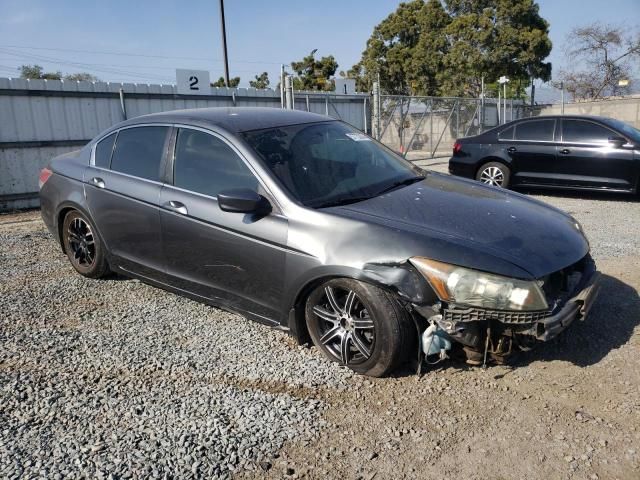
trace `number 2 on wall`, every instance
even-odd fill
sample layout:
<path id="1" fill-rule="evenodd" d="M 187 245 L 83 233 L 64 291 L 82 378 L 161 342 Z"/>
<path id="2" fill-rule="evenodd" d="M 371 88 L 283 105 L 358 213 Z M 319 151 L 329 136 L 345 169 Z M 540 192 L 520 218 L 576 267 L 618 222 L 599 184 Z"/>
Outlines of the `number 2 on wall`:
<path id="1" fill-rule="evenodd" d="M 199 90 L 199 87 L 197 86 L 199 81 L 197 77 L 195 76 L 190 76 L 189 81 L 189 86 L 190 90 Z"/>

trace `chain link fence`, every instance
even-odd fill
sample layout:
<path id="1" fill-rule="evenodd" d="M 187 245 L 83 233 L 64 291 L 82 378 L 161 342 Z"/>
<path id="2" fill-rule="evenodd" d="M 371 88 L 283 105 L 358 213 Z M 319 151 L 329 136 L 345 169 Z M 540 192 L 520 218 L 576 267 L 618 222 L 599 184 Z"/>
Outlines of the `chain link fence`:
<path id="1" fill-rule="evenodd" d="M 450 155 L 454 143 L 457 138 L 474 135 L 498 125 L 497 99 L 481 99 L 450 97 L 434 97 L 379 95 L 374 92 L 373 102 L 379 102 L 373 107 L 372 130 L 376 139 L 410 159 L 431 158 Z M 514 117 L 514 106 L 508 104 L 506 111 L 507 121 Z"/>

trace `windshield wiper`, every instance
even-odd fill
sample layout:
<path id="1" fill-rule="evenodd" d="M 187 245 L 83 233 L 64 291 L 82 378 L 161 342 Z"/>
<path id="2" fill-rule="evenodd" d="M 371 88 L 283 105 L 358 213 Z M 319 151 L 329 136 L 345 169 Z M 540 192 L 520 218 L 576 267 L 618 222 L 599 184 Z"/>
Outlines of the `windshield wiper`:
<path id="1" fill-rule="evenodd" d="M 378 192 L 377 192 L 376 196 L 386 193 L 397 188 L 397 187 L 409 185 L 417 182 L 422 180 L 426 178 L 425 176 L 417 176 L 413 177 L 410 177 L 394 183 Z"/>
<path id="2" fill-rule="evenodd" d="M 340 198 L 325 202 L 314 206 L 314 208 L 323 208 L 335 206 L 340 206 L 355 203 L 373 198 L 375 195 L 373 196 L 347 197 Z"/>

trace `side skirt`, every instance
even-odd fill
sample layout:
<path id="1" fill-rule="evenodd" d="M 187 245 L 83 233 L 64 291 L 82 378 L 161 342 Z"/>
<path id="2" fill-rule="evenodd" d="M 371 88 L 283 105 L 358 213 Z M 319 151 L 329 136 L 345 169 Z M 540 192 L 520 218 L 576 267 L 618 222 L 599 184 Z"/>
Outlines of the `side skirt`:
<path id="1" fill-rule="evenodd" d="M 214 299 L 206 297 L 181 289 L 160 281 L 126 269 L 120 266 L 111 268 L 114 272 L 130 278 L 136 279 L 150 285 L 193 300 L 236 314 L 243 316 L 251 320 L 276 329 L 285 331 L 289 333 L 289 328 L 282 325 L 277 321 L 251 312 L 238 309 L 220 299 Z"/>

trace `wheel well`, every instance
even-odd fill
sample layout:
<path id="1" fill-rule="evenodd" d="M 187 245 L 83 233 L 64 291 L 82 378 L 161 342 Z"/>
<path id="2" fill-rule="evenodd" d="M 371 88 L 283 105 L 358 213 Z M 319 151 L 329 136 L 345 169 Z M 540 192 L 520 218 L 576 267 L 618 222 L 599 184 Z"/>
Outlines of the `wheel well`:
<path id="1" fill-rule="evenodd" d="M 474 177 L 477 177 L 477 175 L 481 168 L 488 163 L 495 162 L 503 164 L 506 167 L 510 169 L 510 167 L 508 163 L 503 159 L 499 157 L 487 157 L 482 159 L 479 163 L 479 165 L 474 173 Z"/>
<path id="2" fill-rule="evenodd" d="M 370 281 L 365 278 L 356 278 L 352 276 L 336 275 L 329 275 L 312 280 L 306 284 L 298 293 L 295 301 L 289 313 L 289 325 L 290 331 L 297 340 L 300 345 L 305 344 L 311 341 L 306 322 L 306 314 L 305 310 L 307 298 L 317 287 L 327 281 L 337 278 L 343 278 L 350 279 L 376 286 L 376 287 L 384 290 L 397 297 L 398 293 L 392 286 Z M 429 291 L 436 299 L 435 294 L 429 285 Z"/>
<path id="3" fill-rule="evenodd" d="M 299 344 L 302 345 L 311 342 L 311 338 L 309 334 L 306 322 L 306 314 L 305 309 L 308 296 L 320 285 L 325 282 L 334 278 L 341 278 L 337 276 L 327 276 L 313 280 L 305 285 L 303 287 L 298 294 L 291 310 L 289 322 L 290 322 L 289 328 L 296 338 Z"/>
<path id="4" fill-rule="evenodd" d="M 67 254 L 66 253 L 63 236 L 63 229 L 64 219 L 69 212 L 76 210 L 75 208 L 69 207 L 65 207 L 58 213 L 57 220 L 57 225 L 58 239 L 62 249 L 63 253 Z"/>

